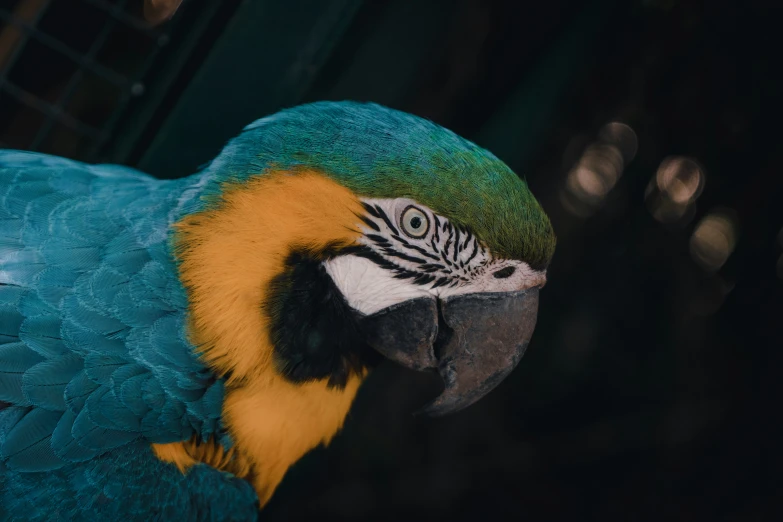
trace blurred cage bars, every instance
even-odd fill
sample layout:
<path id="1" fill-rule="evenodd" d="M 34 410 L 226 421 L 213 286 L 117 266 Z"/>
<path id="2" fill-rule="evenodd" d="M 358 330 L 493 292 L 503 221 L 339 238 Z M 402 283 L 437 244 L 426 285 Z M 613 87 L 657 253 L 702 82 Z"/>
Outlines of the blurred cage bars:
<path id="1" fill-rule="evenodd" d="M 140 17 L 138 3 L 125 0 L 0 0 L 0 128 L 0 147 L 30 150 L 66 156 L 85 161 L 94 161 L 102 148 L 112 136 L 132 97 L 143 95 L 145 88 L 142 80 L 169 39 L 168 34 L 178 19 L 154 29 Z M 78 26 L 61 23 L 65 20 L 80 20 Z"/>

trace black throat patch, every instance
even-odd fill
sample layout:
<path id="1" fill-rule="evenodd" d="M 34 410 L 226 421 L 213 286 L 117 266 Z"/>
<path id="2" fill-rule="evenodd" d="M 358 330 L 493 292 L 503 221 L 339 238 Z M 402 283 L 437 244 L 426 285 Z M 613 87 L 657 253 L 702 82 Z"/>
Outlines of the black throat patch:
<path id="1" fill-rule="evenodd" d="M 262 312 L 269 316 L 276 363 L 281 374 L 295 382 L 328 379 L 329 387 L 344 388 L 351 374 L 360 372 L 379 363 L 382 357 L 363 341 L 359 326 L 357 312 L 350 307 L 323 267 L 322 262 L 335 254 L 331 251 L 320 255 L 301 249 L 293 252 L 286 260 L 286 271 L 271 282 Z"/>

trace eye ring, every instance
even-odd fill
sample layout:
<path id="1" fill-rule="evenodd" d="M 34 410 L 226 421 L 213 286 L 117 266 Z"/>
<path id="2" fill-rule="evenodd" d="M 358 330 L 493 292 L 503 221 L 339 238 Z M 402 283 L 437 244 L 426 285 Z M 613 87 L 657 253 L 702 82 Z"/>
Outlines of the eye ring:
<path id="1" fill-rule="evenodd" d="M 420 209 L 412 205 L 410 205 L 403 210 L 400 216 L 400 226 L 404 233 L 410 237 L 415 239 L 419 239 L 423 237 L 428 233 L 430 225 L 428 217 L 426 213 Z"/>

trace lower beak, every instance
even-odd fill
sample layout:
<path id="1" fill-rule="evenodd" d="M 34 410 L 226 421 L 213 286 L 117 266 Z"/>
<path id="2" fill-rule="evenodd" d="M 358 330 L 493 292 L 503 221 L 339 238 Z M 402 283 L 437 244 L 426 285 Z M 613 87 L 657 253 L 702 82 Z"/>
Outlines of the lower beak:
<path id="1" fill-rule="evenodd" d="M 429 415 L 439 416 L 458 411 L 474 403 L 491 391 L 514 369 L 525 352 L 534 329 L 537 317 L 539 287 L 534 287 L 526 290 L 503 293 L 481 293 L 461 295 L 446 298 L 439 303 L 435 299 L 421 298 L 404 302 L 366 317 L 361 322 L 368 344 L 388 358 L 412 369 L 421 370 L 436 368 L 443 379 L 445 388 L 441 395 L 422 410 Z"/>

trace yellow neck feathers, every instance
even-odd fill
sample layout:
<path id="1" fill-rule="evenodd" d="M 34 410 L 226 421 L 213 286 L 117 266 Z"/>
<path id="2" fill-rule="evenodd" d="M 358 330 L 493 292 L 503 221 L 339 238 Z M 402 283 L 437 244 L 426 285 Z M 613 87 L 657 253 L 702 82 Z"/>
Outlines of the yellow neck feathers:
<path id="1" fill-rule="evenodd" d="M 187 217 L 177 224 L 175 251 L 180 263 L 180 275 L 190 299 L 190 340 L 199 350 L 204 361 L 219 375 L 228 375 L 223 418 L 235 444 L 232 455 L 223 455 L 219 448 L 191 441 L 153 446 L 159 458 L 175 463 L 183 470 L 195 462 L 203 462 L 247 478 L 253 483 L 263 507 L 290 466 L 316 445 L 328 443 L 341 427 L 360 384 L 360 377 L 352 376 L 344 389 L 328 388 L 326 380 L 295 384 L 284 379 L 275 369 L 268 319 L 262 312 L 262 304 L 269 282 L 284 270 L 284 263 L 293 246 L 319 251 L 330 245 L 353 245 L 359 235 L 357 215 L 362 212 L 361 204 L 352 192 L 316 172 L 302 171 L 297 173 L 277 172 L 253 178 L 242 184 L 225 186 L 220 204 L 213 208 Z"/>

